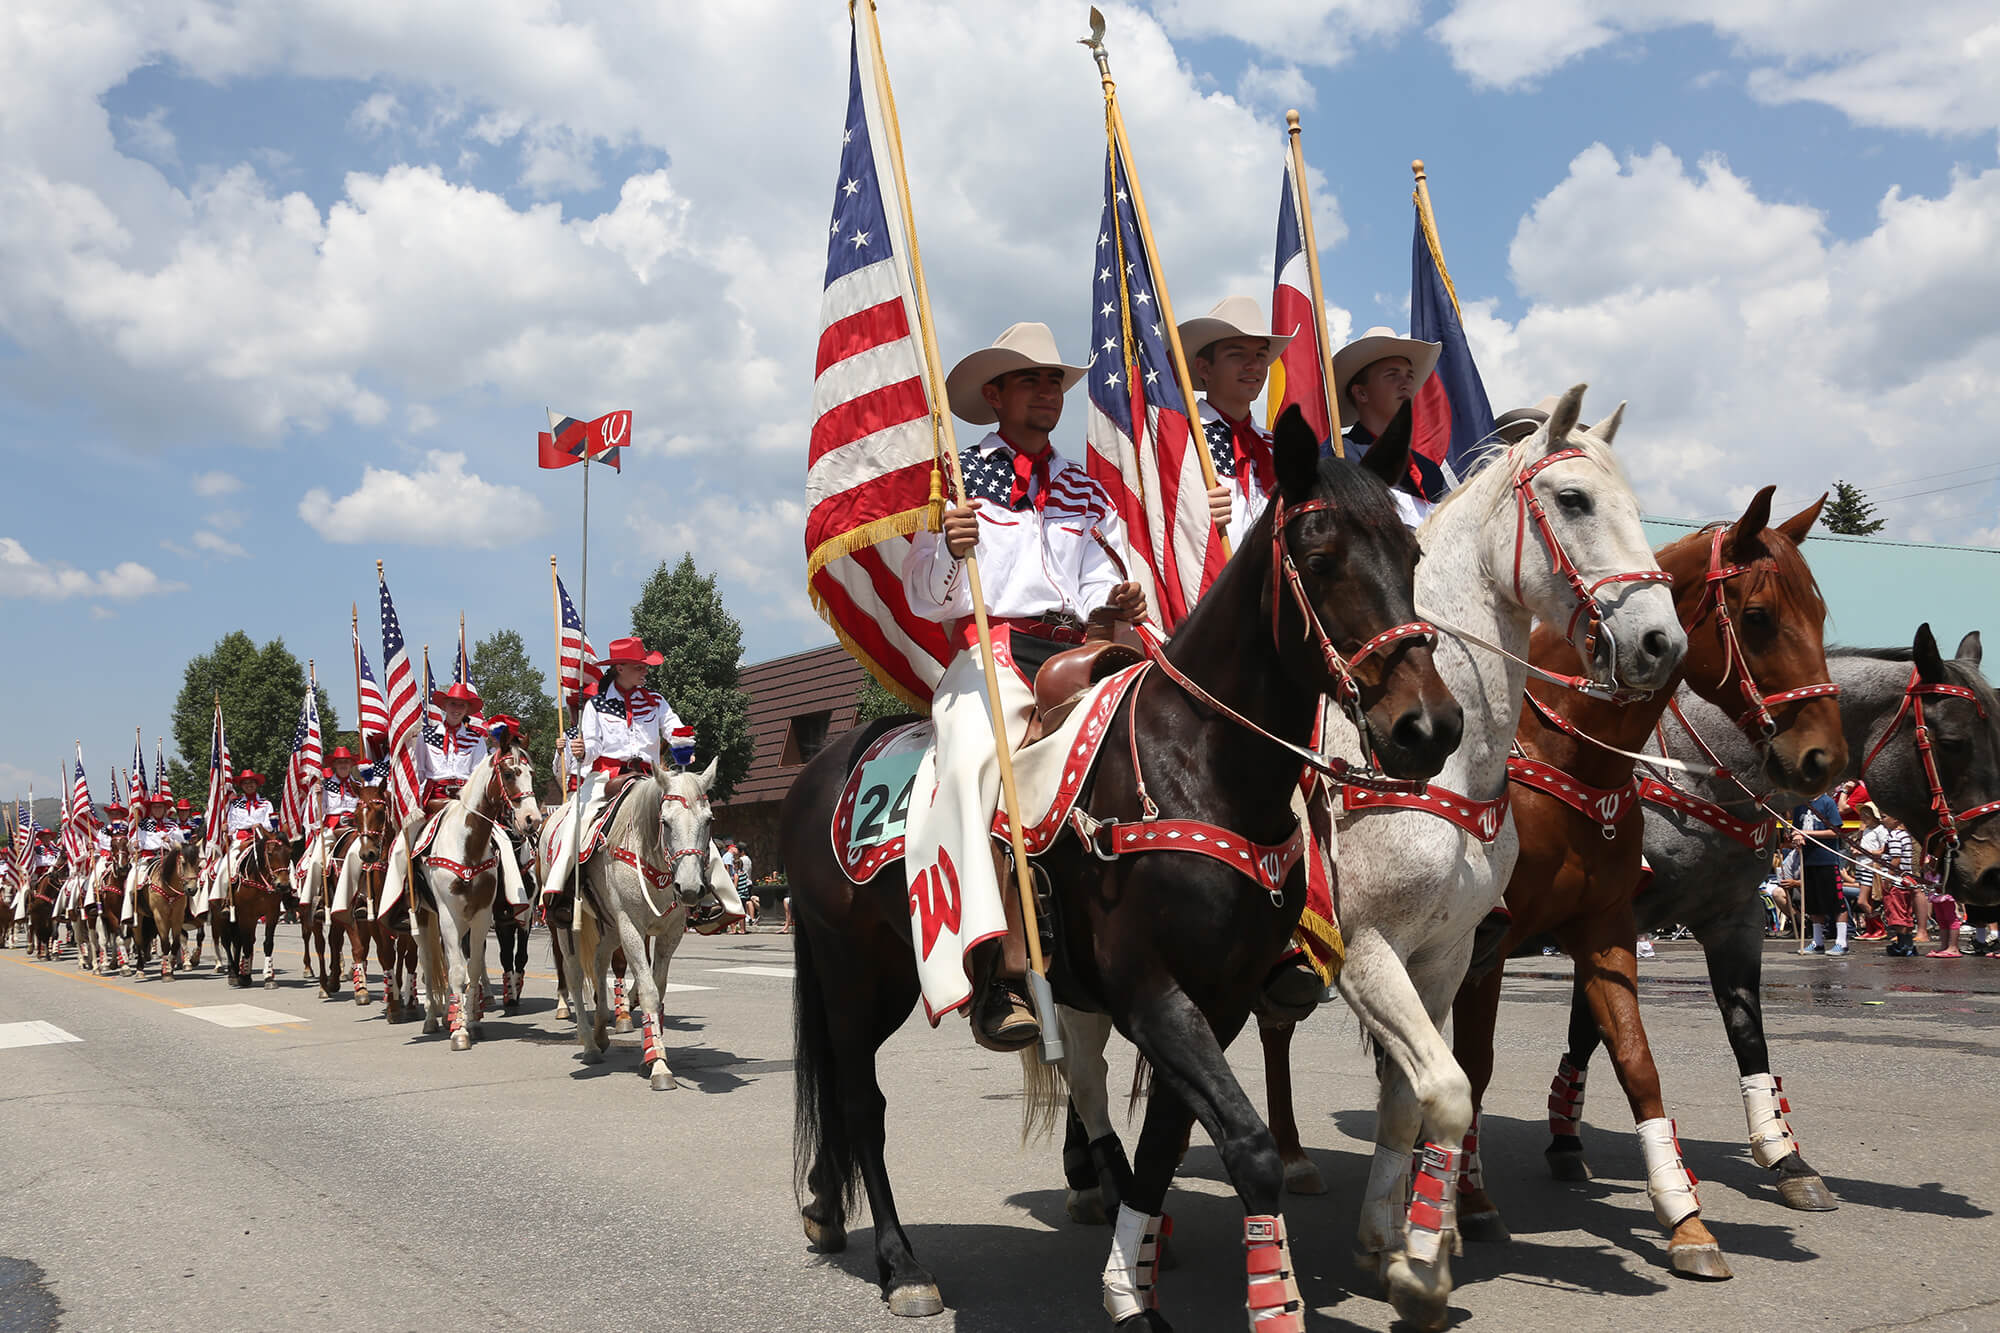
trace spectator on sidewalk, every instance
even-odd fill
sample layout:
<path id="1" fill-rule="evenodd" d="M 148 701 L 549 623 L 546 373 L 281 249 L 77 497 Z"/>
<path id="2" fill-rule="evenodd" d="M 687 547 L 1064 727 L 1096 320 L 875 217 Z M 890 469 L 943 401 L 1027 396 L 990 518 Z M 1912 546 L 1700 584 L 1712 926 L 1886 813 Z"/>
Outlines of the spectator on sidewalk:
<path id="1" fill-rule="evenodd" d="M 1856 812 L 1862 822 L 1860 834 L 1850 840 L 1853 860 L 1849 870 L 1859 890 L 1858 901 L 1861 917 L 1854 936 L 1862 941 L 1887 939 L 1887 931 L 1881 920 L 1883 891 L 1887 886 L 1881 875 L 1888 834 L 1878 807 L 1873 802 L 1864 802 Z"/>
<path id="2" fill-rule="evenodd" d="M 1892 817 L 1884 816 L 1881 823 L 1887 832 L 1877 880 L 1883 886 L 1884 914 L 1890 941 L 1885 949 L 1886 955 L 1894 957 L 1912 957 L 1916 955 L 1914 846 L 1908 830 Z"/>
<path id="3" fill-rule="evenodd" d="M 1830 956 L 1847 954 L 1849 920 L 1838 877 L 1841 818 L 1836 801 L 1831 795 L 1823 794 L 1795 808 L 1790 819 L 1797 831 L 1792 835 L 1793 845 L 1801 849 L 1804 909 L 1812 925 L 1812 940 L 1801 953 L 1824 953 Z M 1829 947 L 1825 939 L 1829 922 L 1835 927 L 1836 941 Z"/>
<path id="4" fill-rule="evenodd" d="M 1928 898 L 1941 947 L 1932 951 L 1927 957 L 1954 959 L 1962 956 L 1959 946 L 1959 920 L 1955 899 L 1940 881 L 1937 865 L 1926 857 L 1926 865 L 1922 876 L 1925 894 Z"/>

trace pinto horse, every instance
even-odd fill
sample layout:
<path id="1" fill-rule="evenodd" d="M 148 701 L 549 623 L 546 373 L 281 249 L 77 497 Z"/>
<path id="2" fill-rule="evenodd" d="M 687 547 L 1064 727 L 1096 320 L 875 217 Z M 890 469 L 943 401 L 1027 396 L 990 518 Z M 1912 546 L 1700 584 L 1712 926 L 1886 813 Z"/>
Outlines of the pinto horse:
<path id="1" fill-rule="evenodd" d="M 1279 1204 L 1284 1172 L 1275 1145 L 1224 1057 L 1300 919 L 1307 891 L 1298 798 L 1302 756 L 1327 695 L 1339 697 L 1367 722 L 1383 769 L 1406 779 L 1434 775 L 1459 741 L 1461 715 L 1432 666 L 1430 636 L 1411 606 L 1417 543 L 1398 518 L 1386 485 L 1408 466 L 1407 411 L 1358 466 L 1320 458 L 1315 436 L 1295 408 L 1281 419 L 1273 447 L 1279 491 L 1214 584 L 1112 713 L 1093 772 L 1082 778 L 1074 808 L 1091 821 L 1093 848 L 1065 830 L 1036 862 L 1050 887 L 1051 986 L 1062 1005 L 1107 1016 L 1154 1067 L 1154 1083 L 1104 1277 L 1106 1305 L 1120 1329 L 1165 1329 L 1151 1293 L 1162 1202 L 1195 1119 L 1214 1141 L 1245 1210 L 1252 1309 L 1281 1312 L 1298 1299 Z M 893 1313 L 918 1316 L 943 1309 L 936 1282 L 915 1256 L 891 1195 L 876 1052 L 906 1020 L 920 994 L 905 873 L 891 865 L 860 886 L 845 875 L 828 835 L 848 775 L 888 722 L 856 729 L 815 756 L 793 784 L 779 822 L 795 912 L 796 1177 L 806 1238 L 822 1252 L 842 1249 L 858 1176 L 874 1219 L 876 1276 Z M 1169 827 L 1276 849 L 1256 878 L 1224 861 L 1137 839 L 1156 818 Z"/>
<path id="2" fill-rule="evenodd" d="M 1505 952 L 1549 932 L 1574 961 L 1574 987 L 1607 1039 L 1639 1130 L 1655 1216 L 1670 1233 L 1669 1258 L 1675 1272 L 1694 1277 L 1728 1278 L 1731 1271 L 1700 1217 L 1699 1202 L 1667 1116 L 1637 1003 L 1633 896 L 1639 890 L 1644 822 L 1632 753 L 1648 742 L 1673 698 L 1674 684 L 1642 698 L 1602 700 L 1532 682 L 1516 741 L 1525 757 L 1509 761 L 1512 801 L 1521 850 L 1506 892 Z M 1726 710 L 1756 743 L 1756 769 L 1787 788 L 1814 794 L 1829 787 L 1848 759 L 1823 645 L 1824 604 L 1798 548 L 1818 516 L 1820 502 L 1774 528 L 1768 520 L 1772 486 L 1758 492 L 1739 521 L 1694 532 L 1658 552 L 1690 645 L 1680 671 L 1691 691 Z M 1455 1053 L 1471 1082 L 1476 1106 L 1492 1075 L 1494 1029 L 1504 968 L 1496 965 L 1464 983 L 1454 1007 Z M 1465 1154 L 1458 1221 L 1466 1239 L 1502 1239 L 1505 1229 L 1480 1175 L 1474 1114 L 1474 1151 Z M 1554 672 L 1574 668 L 1575 650 L 1543 626 L 1532 637 L 1531 661 Z M 1574 1139 L 1548 1158 L 1558 1179 L 1587 1178 Z M 1575 1134 L 1566 1102 L 1573 1082 L 1565 1070 L 1550 1099 L 1551 1123 Z"/>

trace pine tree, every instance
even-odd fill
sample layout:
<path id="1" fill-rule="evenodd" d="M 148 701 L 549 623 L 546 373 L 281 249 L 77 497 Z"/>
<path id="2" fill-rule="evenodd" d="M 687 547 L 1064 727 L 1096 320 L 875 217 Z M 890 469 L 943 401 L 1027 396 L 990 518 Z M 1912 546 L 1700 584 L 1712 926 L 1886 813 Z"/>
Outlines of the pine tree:
<path id="1" fill-rule="evenodd" d="M 546 676 L 531 663 L 521 634 L 504 628 L 473 645 L 470 667 L 472 679 L 481 695 L 484 715 L 506 714 L 517 718 L 525 728 L 538 786 L 553 782 L 552 760 L 559 733 L 554 699 L 545 686 Z"/>
<path id="2" fill-rule="evenodd" d="M 172 718 L 171 735 L 180 756 L 168 765 L 175 790 L 201 804 L 206 792 L 214 699 L 220 693 L 232 760 L 239 771 L 249 767 L 266 778 L 266 791 L 275 794 L 287 761 L 307 683 L 306 667 L 276 638 L 260 648 L 240 629 L 225 636 L 209 652 L 188 661 Z M 339 730 L 339 719 L 323 682 L 317 692 L 323 739 Z"/>
<path id="3" fill-rule="evenodd" d="M 1847 535 L 1870 535 L 1880 531 L 1885 525 L 1885 521 L 1873 517 L 1874 507 L 1859 487 L 1838 479 L 1834 483 L 1834 494 L 1821 513 L 1820 522 L 1832 533 Z"/>
<path id="4" fill-rule="evenodd" d="M 711 756 L 720 758 L 713 795 L 724 800 L 747 772 L 754 756 L 754 743 L 748 728 L 748 700 L 737 684 L 742 651 L 741 626 L 725 609 L 713 576 L 701 574 L 688 554 L 673 568 L 662 562 L 646 583 L 631 613 L 633 633 L 666 660 L 648 671 L 647 684 L 665 695 L 677 714 L 696 732 L 696 764 L 704 767 Z"/>

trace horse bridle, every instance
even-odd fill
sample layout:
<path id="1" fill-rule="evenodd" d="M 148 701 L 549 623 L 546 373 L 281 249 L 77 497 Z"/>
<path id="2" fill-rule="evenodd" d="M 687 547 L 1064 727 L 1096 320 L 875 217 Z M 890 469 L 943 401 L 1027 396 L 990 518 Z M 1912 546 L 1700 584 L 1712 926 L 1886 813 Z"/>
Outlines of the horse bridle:
<path id="1" fill-rule="evenodd" d="M 1817 698 L 1838 696 L 1841 688 L 1830 680 L 1772 694 L 1761 693 L 1743 650 L 1726 603 L 1723 584 L 1750 569 L 1749 565 L 1724 563 L 1722 545 L 1730 529 L 1718 525 L 1711 534 L 1710 559 L 1701 601 L 1687 627 L 1691 630 L 1714 611 L 1725 652 L 1724 680 L 1733 673 L 1748 708 L 1734 720 L 1738 729 L 1760 749 L 1767 749 L 1779 729 L 1770 711 L 1772 707 Z"/>
<path id="2" fill-rule="evenodd" d="M 1577 689 L 1602 697 L 1635 700 L 1649 696 L 1650 691 L 1628 692 L 1616 685 L 1616 641 L 1605 622 L 1604 607 L 1595 594 L 1607 584 L 1634 583 L 1670 583 L 1671 577 L 1661 569 L 1612 573 L 1586 585 L 1581 572 L 1562 543 L 1531 483 L 1541 471 L 1559 462 L 1591 456 L 1585 450 L 1571 446 L 1548 454 L 1516 473 L 1512 483 L 1516 501 L 1517 527 L 1513 574 L 1516 602 L 1526 605 L 1521 580 L 1528 523 L 1532 521 L 1549 553 L 1552 571 L 1568 585 L 1577 604 L 1564 629 L 1564 638 L 1577 648 L 1587 672 L 1593 669 L 1600 639 L 1610 641 L 1611 684 L 1578 677 Z M 1581 643 L 1576 639 L 1577 618 L 1588 616 L 1588 629 Z"/>
<path id="3" fill-rule="evenodd" d="M 2000 811 L 2000 799 L 1953 813 L 1937 766 L 1930 729 L 1924 714 L 1924 696 L 1959 697 L 1973 702 L 1980 721 L 1988 719 L 1984 704 L 1971 688 L 1946 682 L 1933 683 L 1924 681 L 1918 668 L 1913 666 L 1901 705 L 1858 771 L 1862 778 L 1896 732 L 1906 714 L 1913 718 L 1917 754 L 1931 792 L 1931 807 L 1938 826 L 1924 842 L 1927 852 L 1932 842 L 1942 840 L 1943 850 L 1938 857 L 1943 863 L 1940 883 L 1948 882 L 1952 861 L 1962 846 L 1962 827 Z"/>
<path id="4" fill-rule="evenodd" d="M 520 803 L 534 798 L 532 789 L 516 794 L 510 793 L 502 782 L 503 774 L 511 775 L 518 767 L 520 761 L 512 761 L 505 753 L 495 755 L 489 767 L 489 777 L 486 791 L 481 798 L 482 807 L 497 796 L 499 803 L 508 806 L 515 818 L 517 833 Z M 468 805 L 468 812 L 486 820 L 490 824 L 496 823 L 491 816 L 484 814 L 483 809 L 476 809 Z"/>
<path id="5" fill-rule="evenodd" d="M 705 865 L 710 848 L 706 845 L 696 847 L 667 849 L 667 862 L 664 873 L 670 878 L 676 873 L 679 862 L 686 858 L 701 857 Z M 687 797 L 674 792 L 663 792 L 660 804 L 660 824 L 663 835 L 666 831 L 666 807 L 670 804 L 677 804 L 688 810 L 691 816 L 695 813 L 694 802 Z"/>

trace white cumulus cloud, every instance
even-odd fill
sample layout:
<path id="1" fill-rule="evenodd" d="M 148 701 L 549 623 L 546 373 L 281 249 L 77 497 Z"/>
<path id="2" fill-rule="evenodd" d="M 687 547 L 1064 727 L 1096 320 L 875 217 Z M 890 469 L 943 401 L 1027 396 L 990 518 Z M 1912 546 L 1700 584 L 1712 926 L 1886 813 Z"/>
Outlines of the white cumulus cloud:
<path id="1" fill-rule="evenodd" d="M 243 546 L 212 531 L 206 530 L 197 530 L 191 539 L 195 549 L 226 558 L 243 558 L 248 556 L 248 551 Z"/>
<path id="2" fill-rule="evenodd" d="M 200 496 L 213 498 L 235 493 L 243 488 L 243 482 L 234 475 L 219 471 L 209 471 L 196 475 L 191 484 L 193 491 Z"/>
<path id="3" fill-rule="evenodd" d="M 358 489 L 336 500 L 320 487 L 308 491 L 298 505 L 298 515 L 328 541 L 344 543 L 380 542 L 489 549 L 504 546 L 539 533 L 546 521 L 542 502 L 521 488 L 489 482 L 466 470 L 466 456 L 458 452 L 430 451 L 421 470 L 407 473 L 368 466 Z"/>
<path id="4" fill-rule="evenodd" d="M 41 561 L 32 556 L 17 539 L 0 536 L 0 597 L 23 597 L 49 601 L 80 597 L 99 597 L 123 600 L 185 590 L 185 584 L 163 580 L 149 568 L 131 560 L 93 574 L 58 561 Z"/>

